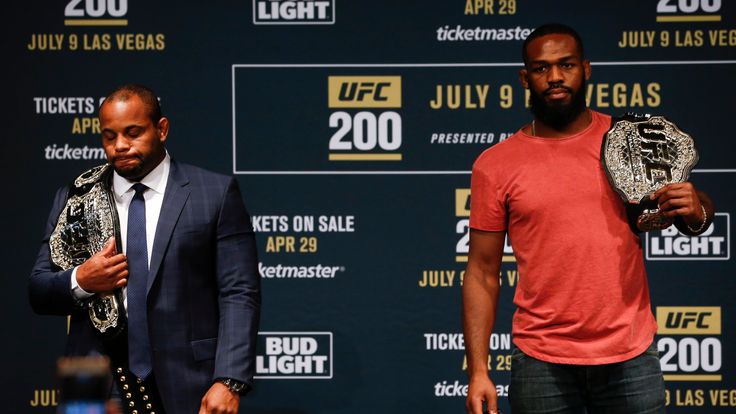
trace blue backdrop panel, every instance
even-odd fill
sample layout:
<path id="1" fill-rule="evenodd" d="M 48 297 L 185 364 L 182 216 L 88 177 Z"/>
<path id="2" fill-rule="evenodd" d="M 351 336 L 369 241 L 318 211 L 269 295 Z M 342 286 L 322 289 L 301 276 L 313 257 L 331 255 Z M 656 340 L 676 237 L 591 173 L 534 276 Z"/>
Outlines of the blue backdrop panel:
<path id="1" fill-rule="evenodd" d="M 590 107 L 616 116 L 629 111 L 666 115 L 695 138 L 701 160 L 690 178 L 717 202 L 713 228 L 696 239 L 668 230 L 643 237 L 653 305 L 660 329 L 657 339 L 668 392 L 668 413 L 733 412 L 736 400 L 735 282 L 731 243 L 736 145 L 729 126 L 734 116 L 736 53 L 736 5 L 718 0 L 583 1 L 469 0 L 424 1 L 266 0 L 213 1 L 62 0 L 40 3 L 9 2 L 2 31 L 7 95 L 0 110 L 5 128 L 5 204 L 2 219 L 3 295 L 0 303 L 6 336 L 2 346 L 4 413 L 52 413 L 58 402 L 53 364 L 62 353 L 66 327 L 65 318 L 34 316 L 27 302 L 26 286 L 54 191 L 87 168 L 104 162 L 95 110 L 101 98 L 114 86 L 133 81 L 153 86 L 172 125 L 167 147 L 174 158 L 237 177 L 256 229 L 263 286 L 263 314 L 258 346 L 257 388 L 242 401 L 242 413 L 463 413 L 467 382 L 460 319 L 460 292 L 467 254 L 470 170 L 475 157 L 531 120 L 518 79 L 521 43 L 533 28 L 551 20 L 568 23 L 580 31 L 594 71 L 585 91 Z M 496 329 L 489 345 L 491 376 L 499 387 L 501 409 L 508 410 L 512 298 L 519 277 L 511 246 L 506 247 L 501 273 L 502 290 Z"/>

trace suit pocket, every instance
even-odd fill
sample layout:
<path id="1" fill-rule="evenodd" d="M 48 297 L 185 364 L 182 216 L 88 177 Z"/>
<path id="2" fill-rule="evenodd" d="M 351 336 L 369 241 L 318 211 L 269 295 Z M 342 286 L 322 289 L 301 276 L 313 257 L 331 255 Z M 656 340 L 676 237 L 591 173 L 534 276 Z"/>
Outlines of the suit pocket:
<path id="1" fill-rule="evenodd" d="M 191 341 L 191 345 L 193 353 L 193 357 L 195 361 L 201 361 L 215 358 L 217 343 L 217 338 L 209 338 L 205 339 Z"/>

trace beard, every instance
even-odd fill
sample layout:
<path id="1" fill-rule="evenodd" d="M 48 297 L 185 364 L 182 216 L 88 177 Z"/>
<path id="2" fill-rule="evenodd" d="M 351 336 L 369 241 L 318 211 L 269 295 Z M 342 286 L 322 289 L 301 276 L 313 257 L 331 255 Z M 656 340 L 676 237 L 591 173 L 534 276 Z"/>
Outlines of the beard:
<path id="1" fill-rule="evenodd" d="M 586 109 L 585 96 L 586 85 L 584 79 L 576 92 L 571 88 L 564 86 L 554 86 L 547 89 L 561 88 L 566 89 L 571 95 L 571 99 L 569 103 L 555 102 L 550 103 L 544 100 L 544 93 L 538 94 L 533 90 L 529 88 L 530 94 L 529 103 L 532 114 L 541 122 L 555 129 L 561 130 L 575 120 Z"/>
<path id="2" fill-rule="evenodd" d="M 141 165 L 131 167 L 121 168 L 116 168 L 113 163 L 114 170 L 122 177 L 127 179 L 131 181 L 137 181 L 145 175 L 143 169 Z"/>
<path id="3" fill-rule="evenodd" d="M 126 157 L 115 156 L 109 159 L 109 163 L 120 176 L 129 180 L 134 181 L 142 175 L 145 161 L 137 157 L 128 156 Z"/>
<path id="4" fill-rule="evenodd" d="M 165 156 L 165 152 L 158 156 L 154 155 L 142 156 L 128 156 L 124 157 L 118 156 L 111 158 L 109 162 L 117 174 L 126 179 L 132 181 L 139 181 L 149 173 L 162 161 Z"/>

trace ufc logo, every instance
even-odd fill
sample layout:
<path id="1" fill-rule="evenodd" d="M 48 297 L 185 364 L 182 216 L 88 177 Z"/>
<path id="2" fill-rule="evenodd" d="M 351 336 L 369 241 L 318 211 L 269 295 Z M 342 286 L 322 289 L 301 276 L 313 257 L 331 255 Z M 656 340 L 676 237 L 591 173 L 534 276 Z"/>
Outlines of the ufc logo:
<path id="1" fill-rule="evenodd" d="M 366 96 L 372 96 L 373 101 L 384 102 L 388 100 L 388 96 L 383 95 L 383 89 L 391 86 L 391 82 L 346 82 L 341 84 L 338 96 L 339 101 L 361 101 L 365 100 Z"/>
<path id="2" fill-rule="evenodd" d="M 712 312 L 670 312 L 667 316 L 665 324 L 665 327 L 670 328 L 678 328 L 687 329 L 693 323 L 695 328 L 707 329 L 711 326 L 705 322 L 706 317 L 712 316 Z"/>

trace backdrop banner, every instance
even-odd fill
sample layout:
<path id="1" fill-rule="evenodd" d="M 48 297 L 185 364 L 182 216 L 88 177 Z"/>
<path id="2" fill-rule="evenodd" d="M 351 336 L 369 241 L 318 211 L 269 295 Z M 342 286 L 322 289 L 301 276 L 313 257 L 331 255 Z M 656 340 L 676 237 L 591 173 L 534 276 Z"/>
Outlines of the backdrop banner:
<path id="1" fill-rule="evenodd" d="M 593 74 L 584 91 L 590 108 L 616 116 L 629 112 L 665 116 L 694 138 L 700 160 L 689 178 L 716 201 L 714 224 L 700 237 L 685 236 L 673 228 L 642 235 L 653 306 L 660 330 L 656 338 L 666 382 L 668 413 L 732 413 L 736 404 L 736 270 L 730 242 L 731 214 L 735 212 L 736 140 L 730 126 L 736 116 L 736 3 L 718 0 L 583 1 L 473 0 L 420 1 L 416 0 L 247 0 L 229 1 L 58 0 L 7 3 L 2 38 L 7 94 L 0 109 L 6 129 L 4 232 L 2 314 L 6 339 L 2 342 L 3 413 L 53 413 L 59 401 L 54 363 L 63 352 L 67 326 L 66 318 L 34 315 L 28 303 L 27 283 L 56 189 L 91 167 L 105 162 L 96 110 L 102 98 L 116 86 L 134 82 L 153 87 L 172 126 L 166 147 L 173 158 L 237 177 L 256 232 L 264 295 L 255 390 L 241 401 L 241 412 L 254 414 L 463 413 L 468 381 L 461 324 L 461 289 L 467 257 L 471 166 L 482 151 L 504 140 L 532 119 L 519 78 L 522 42 L 535 27 L 551 21 L 567 23 L 581 32 Z M 489 344 L 491 376 L 497 386 L 501 410 L 508 412 L 512 300 L 519 275 L 511 244 L 507 243 L 500 275 L 501 289 L 498 319 Z"/>

